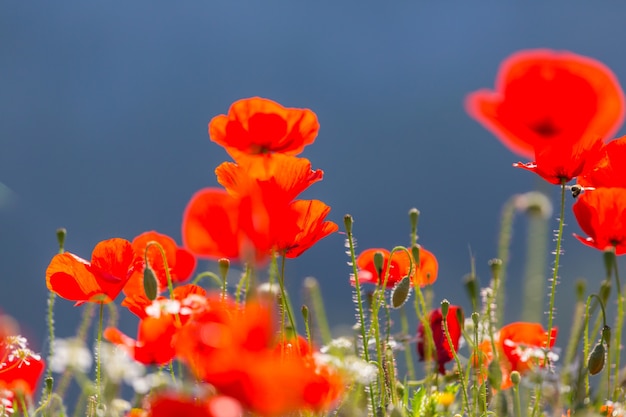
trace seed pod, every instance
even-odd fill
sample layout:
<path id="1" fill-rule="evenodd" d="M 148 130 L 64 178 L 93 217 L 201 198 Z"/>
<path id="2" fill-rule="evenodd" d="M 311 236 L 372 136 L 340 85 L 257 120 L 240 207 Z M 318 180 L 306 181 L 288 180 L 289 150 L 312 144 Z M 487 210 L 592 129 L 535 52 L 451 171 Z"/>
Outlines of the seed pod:
<path id="1" fill-rule="evenodd" d="M 588 358 L 587 363 L 587 367 L 590 375 L 595 375 L 602 371 L 605 363 L 606 350 L 602 343 L 597 343 L 594 347 Z"/>
<path id="2" fill-rule="evenodd" d="M 397 309 L 404 305 L 409 298 L 411 291 L 411 284 L 409 276 L 405 276 L 402 280 L 397 283 L 392 290 L 391 295 L 391 303 L 393 308 Z"/>

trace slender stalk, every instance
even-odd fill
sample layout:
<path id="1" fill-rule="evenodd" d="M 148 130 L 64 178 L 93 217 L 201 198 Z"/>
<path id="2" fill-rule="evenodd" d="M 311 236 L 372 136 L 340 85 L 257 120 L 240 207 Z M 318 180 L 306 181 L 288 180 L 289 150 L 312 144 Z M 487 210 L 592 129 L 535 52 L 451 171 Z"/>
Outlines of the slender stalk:
<path id="1" fill-rule="evenodd" d="M 319 285 L 316 279 L 312 277 L 309 277 L 304 280 L 304 286 L 308 293 L 312 304 L 312 308 L 315 322 L 319 330 L 321 338 L 323 344 L 327 345 L 332 341 L 332 337 L 328 322 L 322 297 Z"/>
<path id="2" fill-rule="evenodd" d="M 553 328 L 554 307 L 556 288 L 558 277 L 559 264 L 561 252 L 561 247 L 564 224 L 565 208 L 566 179 L 561 179 L 561 196 L 560 205 L 559 226 L 556 239 L 556 243 L 555 258 L 552 278 L 548 316 L 548 320 L 547 339 L 546 348 L 549 349 L 551 345 L 552 332 Z"/>
<path id="3" fill-rule="evenodd" d="M 502 210 L 498 243 L 497 256 L 502 262 L 501 283 L 495 295 L 497 310 L 495 313 L 495 324 L 498 328 L 502 324 L 503 318 L 504 299 L 506 279 L 506 269 L 508 264 L 514 217 L 516 209 L 516 205 L 519 195 L 513 195 L 506 202 Z"/>
<path id="4" fill-rule="evenodd" d="M 285 256 L 282 256 L 281 263 L 281 267 L 280 272 L 278 277 L 281 294 L 281 302 L 283 310 L 286 311 L 289 321 L 290 325 L 294 332 L 297 332 L 296 322 L 295 321 L 290 303 L 287 297 L 287 293 L 285 289 L 284 279 L 285 275 L 285 268 L 286 260 Z M 283 335 L 285 330 L 283 326 Z"/>
<path id="5" fill-rule="evenodd" d="M 359 328 L 363 346 L 362 352 L 364 360 L 369 363 L 368 342 L 369 341 L 365 327 L 365 322 L 362 296 L 358 274 L 353 235 L 352 230 L 353 220 L 351 215 L 348 214 L 344 216 L 344 225 L 346 230 L 347 240 L 349 248 L 350 261 L 352 266 L 355 283 L 355 289 L 357 300 L 357 307 L 359 315 Z M 369 388 L 371 412 L 375 412 L 376 408 L 374 393 L 370 384 Z"/>
<path id="6" fill-rule="evenodd" d="M 615 258 L 615 250 L 612 251 L 613 257 L 613 269 L 615 273 L 615 277 L 617 294 L 617 314 L 615 328 L 615 343 L 611 343 L 614 349 L 615 354 L 614 363 L 615 368 L 614 375 L 614 384 L 615 388 L 612 397 L 614 402 L 617 401 L 619 392 L 618 388 L 620 384 L 619 379 L 620 366 L 621 348 L 621 340 L 624 317 L 624 306 L 623 308 L 624 297 L 621 288 L 617 262 Z"/>
<path id="7" fill-rule="evenodd" d="M 198 285 L 199 282 L 204 278 L 209 278 L 215 283 L 222 289 L 224 284 L 223 280 L 216 274 L 210 271 L 204 271 L 204 272 L 197 274 L 194 278 L 192 282 L 193 285 Z"/>
<path id="8" fill-rule="evenodd" d="M 102 402 L 102 388 L 101 365 L 102 340 L 103 328 L 103 320 L 104 304 L 100 302 L 99 313 L 98 327 L 97 342 L 97 351 L 98 353 L 96 363 L 96 373 L 97 401 L 98 407 Z"/>
<path id="9" fill-rule="evenodd" d="M 415 372 L 415 367 L 412 354 L 411 349 L 409 349 L 409 343 L 407 339 L 404 343 L 405 358 L 407 369 L 407 374 L 409 379 L 412 380 L 416 379 Z M 403 335 L 409 335 L 408 323 L 408 319 L 406 309 L 404 305 L 400 309 L 400 313 L 401 331 Z"/>
<path id="10" fill-rule="evenodd" d="M 467 411 L 468 415 L 471 415 L 471 409 L 469 403 L 465 380 L 464 374 L 462 370 L 463 369 L 459 358 L 453 343 L 449 332 L 447 316 L 449 311 L 449 303 L 446 299 L 442 304 L 442 322 L 445 336 L 449 347 L 453 355 L 457 367 L 457 371 L 459 375 L 459 379 L 463 396 L 463 408 Z M 446 304 L 444 307 L 444 303 Z"/>

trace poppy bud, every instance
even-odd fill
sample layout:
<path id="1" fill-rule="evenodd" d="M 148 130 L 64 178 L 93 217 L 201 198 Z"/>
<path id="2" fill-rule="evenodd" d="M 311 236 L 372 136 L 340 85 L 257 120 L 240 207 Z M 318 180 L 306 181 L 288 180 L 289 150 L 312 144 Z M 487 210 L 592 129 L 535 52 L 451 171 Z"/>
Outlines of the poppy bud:
<path id="1" fill-rule="evenodd" d="M 154 272 L 150 266 L 146 265 L 144 269 L 144 273 L 143 282 L 144 290 L 149 300 L 155 300 L 157 296 L 157 281 Z"/>
<path id="2" fill-rule="evenodd" d="M 441 312 L 442 316 L 446 321 L 447 319 L 447 317 L 450 303 L 449 302 L 447 299 L 443 299 L 441 303 Z"/>
<path id="3" fill-rule="evenodd" d="M 382 275 L 383 275 L 384 256 L 382 252 L 378 251 L 374 253 L 373 260 L 374 266 L 378 275 L 378 278 L 379 282 L 382 282 L 384 278 Z"/>
<path id="4" fill-rule="evenodd" d="M 471 314 L 471 318 L 474 324 L 474 326 L 478 326 L 479 322 L 479 314 L 480 313 L 474 312 Z"/>
<path id="5" fill-rule="evenodd" d="M 497 258 L 495 258 L 488 261 L 488 265 L 490 266 L 494 280 L 496 280 L 499 278 L 502 265 L 502 260 Z"/>
<path id="6" fill-rule="evenodd" d="M 599 373 L 603 369 L 605 361 L 606 351 L 604 345 L 601 343 L 597 343 L 594 347 L 588 358 L 587 363 L 587 367 L 590 375 L 595 375 Z"/>
<path id="7" fill-rule="evenodd" d="M 393 308 L 397 309 L 404 305 L 409 298 L 411 291 L 411 284 L 409 276 L 405 276 L 401 281 L 396 284 L 392 290 L 391 296 L 392 306 Z"/>
<path id="8" fill-rule="evenodd" d="M 220 274 L 221 277 L 223 282 L 227 280 L 226 279 L 229 269 L 230 265 L 230 261 L 226 258 L 222 258 L 218 260 L 218 266 Z"/>
<path id="9" fill-rule="evenodd" d="M 521 376 L 519 372 L 517 371 L 512 371 L 510 375 L 511 382 L 516 386 L 518 386 L 520 382 L 521 378 Z"/>
<path id="10" fill-rule="evenodd" d="M 347 234 L 351 235 L 352 231 L 353 219 L 351 215 L 350 214 L 346 214 L 344 217 L 344 225 L 346 229 Z"/>
<path id="11" fill-rule="evenodd" d="M 301 309 L 301 313 L 305 323 L 308 323 L 309 321 L 309 310 L 307 306 L 306 305 L 302 305 Z"/>
<path id="12" fill-rule="evenodd" d="M 411 226 L 411 230 L 414 231 L 417 229 L 417 225 L 420 212 L 417 208 L 413 208 L 409 210 L 409 215 Z"/>
<path id="13" fill-rule="evenodd" d="M 59 247 L 59 253 L 62 253 L 64 250 L 64 244 L 67 233 L 67 230 L 64 228 L 57 228 L 56 233 L 57 240 Z"/>

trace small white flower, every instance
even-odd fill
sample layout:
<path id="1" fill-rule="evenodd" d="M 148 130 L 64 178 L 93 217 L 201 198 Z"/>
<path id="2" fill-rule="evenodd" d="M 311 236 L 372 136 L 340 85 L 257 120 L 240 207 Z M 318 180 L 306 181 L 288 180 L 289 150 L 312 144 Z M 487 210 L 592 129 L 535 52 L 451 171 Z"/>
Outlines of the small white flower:
<path id="1" fill-rule="evenodd" d="M 52 372 L 59 373 L 63 373 L 67 368 L 82 373 L 87 373 L 91 368 L 93 360 L 91 353 L 83 341 L 77 338 L 68 338 L 66 339 L 54 339 L 53 352 L 49 365 Z"/>
<path id="2" fill-rule="evenodd" d="M 145 374 L 145 367 L 131 358 L 125 351 L 110 343 L 102 343 L 101 357 L 100 357 L 104 373 L 114 382 L 117 383 L 123 381 L 131 386 L 135 379 L 139 378 Z"/>

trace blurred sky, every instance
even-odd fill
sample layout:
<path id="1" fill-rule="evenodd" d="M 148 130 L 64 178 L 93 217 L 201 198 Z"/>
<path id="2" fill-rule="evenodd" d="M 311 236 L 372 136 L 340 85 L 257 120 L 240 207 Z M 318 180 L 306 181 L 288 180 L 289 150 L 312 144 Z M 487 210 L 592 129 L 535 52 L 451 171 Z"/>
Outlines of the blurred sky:
<path id="1" fill-rule="evenodd" d="M 193 1 L 172 3 L 149 1 L 117 2 L 0 2 L 0 211 L 0 308 L 18 318 L 39 347 L 45 342 L 45 268 L 56 251 L 55 229 L 68 228 L 67 250 L 88 258 L 96 242 L 111 237 L 131 238 L 149 229 L 172 235 L 179 243 L 182 212 L 192 194 L 202 187 L 216 185 L 214 170 L 228 155 L 207 137 L 207 122 L 215 115 L 226 112 L 234 100 L 255 95 L 270 98 L 290 107 L 307 107 L 316 112 L 322 127 L 316 142 L 303 153 L 326 177 L 307 191 L 304 197 L 321 199 L 332 207 L 330 218 L 340 224 L 345 213 L 354 215 L 358 249 L 409 244 L 408 209 L 420 208 L 419 242 L 436 254 L 441 266 L 434 297 L 469 306 L 460 281 L 469 270 L 469 247 L 474 255 L 484 284 L 489 276 L 487 261 L 496 255 L 498 223 L 502 205 L 513 194 L 535 189 L 539 183 L 533 174 L 510 167 L 518 159 L 464 112 L 463 99 L 468 92 L 493 85 L 499 62 L 518 49 L 545 47 L 568 50 L 595 58 L 610 66 L 622 82 L 626 82 L 626 56 L 624 50 L 626 4 L 562 2 L 399 2 L 384 5 L 372 2 L 275 2 Z M 304 277 L 311 275 L 320 279 L 333 323 L 353 324 L 353 312 L 343 236 L 338 234 L 324 240 L 288 266 L 288 286 L 297 294 Z M 568 201 L 557 322 L 567 326 L 571 318 L 572 282 L 580 275 L 596 282 L 603 276 L 601 255 L 570 237 L 578 230 Z M 523 220 L 517 220 L 509 276 L 507 320 L 519 320 L 525 241 Z M 70 301 L 57 300 L 59 336 L 70 336 L 79 318 Z M 557 202 L 557 190 L 550 188 L 552 201 Z M 125 328 L 134 333 L 134 323 Z"/>

